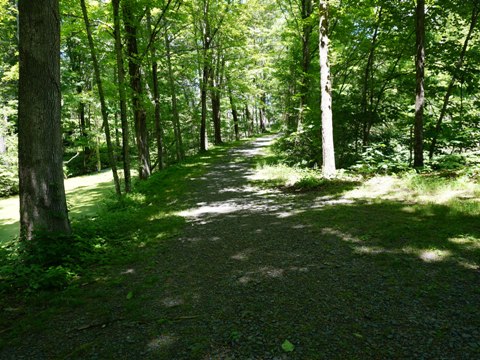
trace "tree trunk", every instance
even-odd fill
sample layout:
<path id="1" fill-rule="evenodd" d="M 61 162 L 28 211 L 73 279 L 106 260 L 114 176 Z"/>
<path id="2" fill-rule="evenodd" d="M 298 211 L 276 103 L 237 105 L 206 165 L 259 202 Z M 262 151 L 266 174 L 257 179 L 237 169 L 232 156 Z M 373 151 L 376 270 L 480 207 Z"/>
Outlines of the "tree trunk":
<path id="1" fill-rule="evenodd" d="M 135 23 L 133 11 L 134 0 L 127 1 L 122 3 L 125 29 L 127 40 L 127 50 L 129 62 L 128 64 L 130 80 L 130 85 L 132 89 L 132 101 L 134 113 L 135 135 L 138 153 L 139 167 L 139 175 L 140 179 L 145 180 L 151 175 L 151 167 L 149 149 L 146 111 L 143 105 L 142 98 L 143 91 L 137 40 L 137 26 Z"/>
<path id="2" fill-rule="evenodd" d="M 221 127 L 221 100 L 219 92 L 216 88 L 213 88 L 211 92 L 212 113 L 212 117 L 214 128 L 214 142 L 216 146 L 222 144 Z M 214 86 L 216 85 L 211 85 Z"/>
<path id="3" fill-rule="evenodd" d="M 113 175 L 115 187 L 117 195 L 121 195 L 120 183 L 117 171 L 116 162 L 113 149 L 113 144 L 112 144 L 106 104 L 100 70 L 92 35 L 86 7 L 85 0 L 80 0 L 82 11 L 87 33 L 88 41 L 92 59 L 94 70 L 100 101 L 103 124 L 105 132 L 109 160 Z"/>
<path id="4" fill-rule="evenodd" d="M 24 240 L 33 240 L 35 231 L 45 231 L 52 234 L 70 234 L 71 230 L 67 208 L 64 185 L 62 152 L 60 75 L 60 21 L 58 0 L 37 0 L 35 1 L 20 1 L 18 5 L 19 11 L 19 89 L 18 122 L 20 201 L 20 238 Z"/>
<path id="5" fill-rule="evenodd" d="M 440 114 L 439 118 L 437 121 L 432 139 L 431 145 L 429 151 L 429 159 L 431 160 L 434 154 L 437 142 L 438 137 L 441 131 L 441 127 L 444 119 L 446 115 L 448 105 L 456 80 L 457 82 L 458 74 L 459 70 L 462 68 L 468 44 L 473 34 L 474 29 L 478 20 L 479 12 L 479 2 L 475 1 L 473 6 L 469 30 L 464 42 L 462 50 L 458 60 L 456 64 L 456 70 L 453 74 L 445 95 L 443 105 Z"/>
<path id="6" fill-rule="evenodd" d="M 209 76 L 209 66 L 205 63 L 203 67 L 202 75 L 202 79 L 200 87 L 201 95 L 201 114 L 200 137 L 200 151 L 202 152 L 208 150 L 207 126 L 206 122 L 207 114 L 207 87 Z M 206 55 L 204 55 L 204 61 L 208 61 L 205 59 Z M 204 54 L 207 52 L 204 50 Z"/>
<path id="7" fill-rule="evenodd" d="M 120 0 L 112 0 L 114 23 L 115 46 L 117 75 L 120 107 L 120 113 L 122 133 L 122 156 L 124 173 L 125 191 L 128 194 L 131 190 L 130 152 L 129 145 L 129 127 L 127 115 L 127 99 L 125 85 L 125 78 L 124 61 L 122 48 L 119 11 L 120 5 Z"/>
<path id="8" fill-rule="evenodd" d="M 235 138 L 238 142 L 239 138 L 240 140 L 239 129 L 238 112 L 234 101 L 232 91 L 229 83 L 228 87 L 228 91 L 230 104 L 231 107 L 233 120 L 234 124 L 234 128 Z"/>
<path id="9" fill-rule="evenodd" d="M 308 80 L 308 76 L 311 60 L 310 43 L 310 39 L 313 27 L 310 22 L 310 17 L 313 11 L 313 0 L 302 0 L 301 3 L 302 29 L 302 70 L 300 88 L 300 101 L 297 131 L 302 132 L 305 113 L 305 109 L 307 105 L 309 81 Z"/>
<path id="10" fill-rule="evenodd" d="M 171 59 L 170 41 L 168 36 L 168 32 L 166 30 L 165 35 L 166 55 L 168 74 L 168 79 L 171 93 L 172 115 L 172 120 L 174 132 L 176 149 L 176 155 L 177 161 L 183 160 L 185 156 L 184 154 L 182 134 L 181 130 L 179 113 L 178 108 L 178 104 L 175 81 Z"/>
<path id="11" fill-rule="evenodd" d="M 319 26 L 319 59 L 320 63 L 321 107 L 322 129 L 322 172 L 324 177 L 329 178 L 334 176 L 336 171 L 335 163 L 332 118 L 332 97 L 331 93 L 332 89 L 330 75 L 330 69 L 328 57 L 328 48 L 329 44 L 328 31 L 328 0 L 319 0 L 320 17 Z"/>
<path id="12" fill-rule="evenodd" d="M 247 123 L 248 131 L 248 135 L 251 136 L 254 134 L 254 121 L 253 117 L 252 117 L 247 103 L 245 106 L 245 116 Z"/>
<path id="13" fill-rule="evenodd" d="M 265 126 L 266 120 L 266 108 L 265 110 L 266 104 L 266 94 L 267 93 L 263 92 L 260 99 L 259 118 L 260 132 L 262 132 L 262 133 L 266 131 L 266 124 Z"/>
<path id="14" fill-rule="evenodd" d="M 362 132 L 362 143 L 363 147 L 367 146 L 369 141 L 370 131 L 372 124 L 373 119 L 372 118 L 373 115 L 371 109 L 369 109 L 369 103 L 368 98 L 373 99 L 373 85 L 371 80 L 374 62 L 375 49 L 377 45 L 377 39 L 379 31 L 379 27 L 381 22 L 383 11 L 383 7 L 380 7 L 377 22 L 375 26 L 374 32 L 371 43 L 367 63 L 365 70 L 361 104 L 362 108 L 363 121 Z"/>
<path id="15" fill-rule="evenodd" d="M 202 40 L 203 49 L 202 54 L 203 56 L 202 60 L 203 64 L 202 77 L 200 86 L 201 96 L 201 114 L 200 137 L 200 151 L 206 151 L 208 148 L 207 125 L 207 88 L 210 76 L 211 66 L 210 56 L 211 34 L 210 24 L 208 16 L 209 14 L 209 1 L 204 1 L 204 4 L 202 13 L 203 17 Z"/>
<path id="16" fill-rule="evenodd" d="M 416 58 L 416 92 L 415 113 L 414 136 L 414 167 L 424 167 L 423 146 L 423 121 L 425 97 L 424 88 L 424 77 L 425 55 L 425 0 L 417 0 L 416 15 L 416 47 L 417 51 Z"/>
<path id="17" fill-rule="evenodd" d="M 151 63 L 152 81 L 153 86 L 154 108 L 154 116 L 155 130 L 157 146 L 157 160 L 159 167 L 159 169 L 163 169 L 165 165 L 164 157 L 163 142 L 163 133 L 164 133 L 161 119 L 160 104 L 160 97 L 158 77 L 158 65 L 156 51 L 156 46 L 150 46 Z M 150 39 L 153 37 L 152 28 L 150 8 L 147 8 L 147 23 L 149 35 Z"/>

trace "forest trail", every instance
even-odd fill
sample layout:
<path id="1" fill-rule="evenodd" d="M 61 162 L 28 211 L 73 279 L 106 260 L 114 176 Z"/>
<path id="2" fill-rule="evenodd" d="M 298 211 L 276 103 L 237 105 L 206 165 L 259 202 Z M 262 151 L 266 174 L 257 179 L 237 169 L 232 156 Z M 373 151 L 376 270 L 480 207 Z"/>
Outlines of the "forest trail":
<path id="1" fill-rule="evenodd" d="M 148 251 L 145 258 L 126 267 L 112 267 L 109 273 L 99 277 L 97 284 L 80 287 L 73 296 L 59 295 L 58 303 L 65 302 L 62 310 L 52 314 L 44 310 L 39 318 L 41 330 L 0 351 L 0 359 L 49 358 L 82 359 L 310 359 L 427 358 L 476 358 L 480 353 L 480 321 L 476 311 L 480 297 L 477 287 L 478 274 L 454 262 L 424 261 L 415 254 L 400 251 L 408 240 L 401 237 L 401 226 L 418 226 L 418 234 L 436 227 L 439 241 L 447 241 L 441 230 L 441 217 L 433 224 L 414 223 L 410 214 L 401 212 L 404 205 L 357 203 L 319 193 L 295 194 L 255 186 L 251 180 L 255 173 L 254 160 L 275 137 L 269 134 L 228 152 L 226 156 L 209 167 L 203 175 L 190 180 L 189 191 L 177 200 L 186 224 L 181 233 L 162 246 Z M 391 227 L 392 238 L 385 238 L 383 229 Z M 458 248 L 458 255 L 470 255 Z M 376 219 L 374 227 L 366 219 Z"/>

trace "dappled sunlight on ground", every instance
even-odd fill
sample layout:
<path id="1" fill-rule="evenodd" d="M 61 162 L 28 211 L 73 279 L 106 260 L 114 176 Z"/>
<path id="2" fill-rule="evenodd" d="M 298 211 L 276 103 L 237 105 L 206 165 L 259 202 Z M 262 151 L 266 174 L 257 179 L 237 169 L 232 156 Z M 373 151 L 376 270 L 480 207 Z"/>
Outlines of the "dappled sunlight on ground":
<path id="1" fill-rule="evenodd" d="M 253 178 L 252 159 L 244 158 L 262 154 L 264 146 L 273 140 L 274 136 L 268 136 L 236 149 L 231 149 L 222 161 L 211 164 L 203 175 L 187 179 L 186 191 L 179 197 L 173 189 L 166 201 L 153 201 L 154 191 L 127 200 L 138 202 L 145 213 L 118 212 L 124 215 L 118 236 L 121 243 L 125 242 L 125 254 L 138 253 L 134 261 L 95 272 L 90 281 L 96 285 L 85 287 L 85 293 L 91 297 L 89 313 L 81 306 L 74 315 L 69 308 L 56 318 L 67 322 L 74 318 L 75 325 L 68 323 L 68 328 L 85 330 L 84 335 L 72 330 L 64 340 L 82 351 L 77 358 L 96 358 L 105 354 L 105 344 L 115 344 L 108 354 L 112 358 L 134 353 L 145 359 L 298 359 L 443 358 L 475 358 L 480 351 L 480 322 L 477 312 L 479 298 L 478 273 L 480 254 L 480 230 L 477 217 L 453 209 L 451 204 L 416 203 L 409 198 L 407 188 L 402 189 L 394 177 L 372 180 L 363 185 L 356 181 L 339 179 L 321 184 L 310 192 L 268 189 Z M 88 204 L 89 192 L 98 199 L 107 188 L 101 185 L 77 189 L 81 192 L 78 204 Z M 46 348 L 58 346 L 58 340 L 42 330 L 41 344 Z M 182 230 L 164 239 L 162 224 L 175 223 Z M 290 355 L 280 348 L 286 338 L 296 347 Z M 175 205 L 175 215 L 162 207 L 169 202 Z M 100 307 L 104 313 L 92 320 Z"/>

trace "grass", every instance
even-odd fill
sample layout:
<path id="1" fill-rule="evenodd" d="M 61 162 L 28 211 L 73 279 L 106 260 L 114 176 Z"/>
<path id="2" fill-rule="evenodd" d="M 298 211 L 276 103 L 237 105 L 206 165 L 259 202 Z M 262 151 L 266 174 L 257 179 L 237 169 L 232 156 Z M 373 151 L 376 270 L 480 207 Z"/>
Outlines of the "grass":
<path id="1" fill-rule="evenodd" d="M 112 175 L 110 171 L 104 171 L 97 174 L 66 179 L 65 183 L 67 202 L 71 219 L 74 220 L 79 217 L 92 215 L 99 211 L 103 200 L 111 195 L 113 191 Z M 18 237 L 19 225 L 19 200 L 17 196 L 0 199 L 0 245 L 8 242 Z"/>
<path id="2" fill-rule="evenodd" d="M 206 185 L 223 181 L 228 190 L 216 196 L 211 206 L 246 201 L 250 206 L 237 211 L 214 214 L 196 220 L 193 232 L 178 212 L 206 206 L 202 194 L 210 190 L 193 188 L 194 178 L 202 178 L 208 168 L 226 162 L 240 166 L 249 159 L 227 157 L 225 148 L 219 148 L 154 176 L 148 182 L 137 185 L 136 192 L 119 202 L 109 201 L 99 210 L 74 221 L 75 230 L 99 246 L 97 261 L 69 287 L 64 291 L 36 293 L 26 302 L 4 298 L 0 308 L 11 308 L 0 324 L 5 330 L 0 345 L 17 349 L 33 344 L 44 350 L 44 357 L 69 358 L 109 358 L 135 356 L 159 359 L 262 359 L 473 358 L 480 356 L 480 331 L 478 273 L 480 258 L 480 229 L 478 219 L 478 185 L 465 179 L 443 179 L 433 176 L 377 177 L 365 180 L 343 173 L 335 180 L 325 180 L 315 171 L 278 165 L 274 154 L 254 158 L 254 173 L 240 171 L 241 179 L 230 182 L 228 167 L 214 167 L 216 175 L 205 180 Z M 247 191 L 241 186 L 261 185 Z"/>

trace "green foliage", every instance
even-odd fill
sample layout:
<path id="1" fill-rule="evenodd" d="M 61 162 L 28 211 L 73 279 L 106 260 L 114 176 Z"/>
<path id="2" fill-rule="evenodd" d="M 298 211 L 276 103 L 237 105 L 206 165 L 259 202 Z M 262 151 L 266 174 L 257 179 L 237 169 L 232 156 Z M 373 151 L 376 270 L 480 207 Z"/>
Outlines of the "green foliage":
<path id="1" fill-rule="evenodd" d="M 290 341 L 286 340 L 281 345 L 283 351 L 286 352 L 293 352 L 295 348 L 295 347 Z"/>
<path id="2" fill-rule="evenodd" d="M 321 149 L 321 145 L 319 140 L 312 131 L 298 133 L 298 131 L 281 137 L 276 141 L 272 150 L 283 158 L 285 163 L 289 165 L 294 165 L 304 167 L 313 167 L 317 164 L 319 153 L 319 149 Z"/>
<path id="3" fill-rule="evenodd" d="M 362 154 L 361 159 L 358 163 L 351 167 L 351 169 L 363 175 L 384 174 L 388 174 L 406 171 L 410 168 L 408 157 L 410 155 L 400 146 L 394 142 L 393 144 L 377 143 L 368 146 Z"/>
<path id="4" fill-rule="evenodd" d="M 18 194 L 19 189 L 18 174 L 18 169 L 14 166 L 0 164 L 0 197 L 5 197 L 13 195 Z"/>

